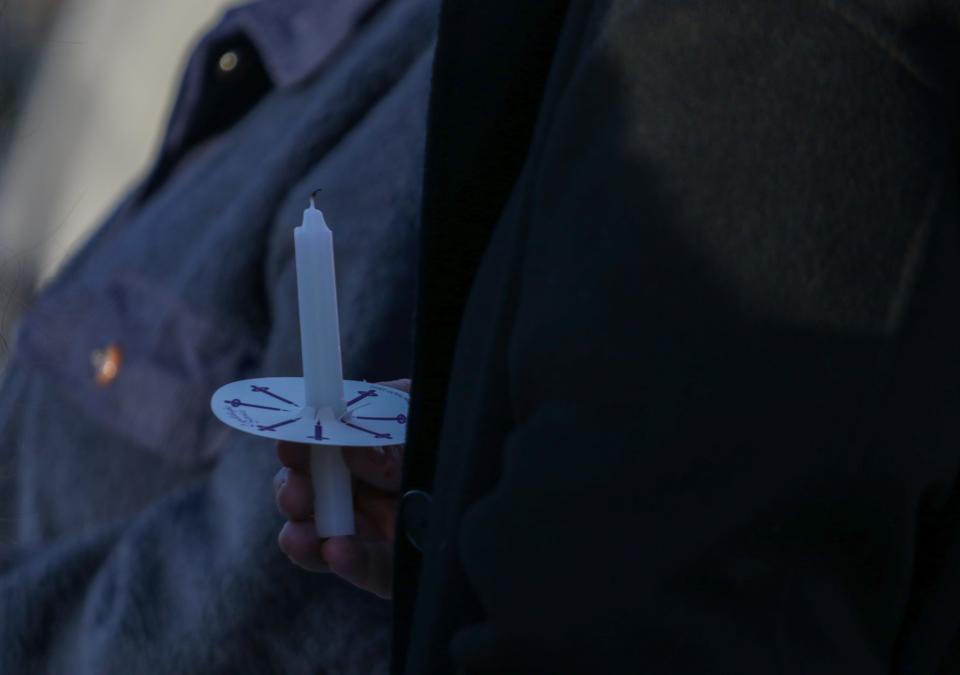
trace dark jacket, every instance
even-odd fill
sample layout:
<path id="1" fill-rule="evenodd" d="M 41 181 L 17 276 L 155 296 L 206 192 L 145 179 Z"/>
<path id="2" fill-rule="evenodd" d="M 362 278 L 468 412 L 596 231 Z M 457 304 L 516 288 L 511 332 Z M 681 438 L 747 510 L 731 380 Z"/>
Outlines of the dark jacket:
<path id="1" fill-rule="evenodd" d="M 428 132 L 418 311 L 406 488 L 432 494 L 403 499 L 397 553 L 395 667 L 406 672 L 767 673 L 943 673 L 960 671 L 960 491 L 960 273 L 957 195 L 958 9 L 946 2 L 656 2 L 642 1 L 499 3 L 446 2 L 441 19 Z"/>

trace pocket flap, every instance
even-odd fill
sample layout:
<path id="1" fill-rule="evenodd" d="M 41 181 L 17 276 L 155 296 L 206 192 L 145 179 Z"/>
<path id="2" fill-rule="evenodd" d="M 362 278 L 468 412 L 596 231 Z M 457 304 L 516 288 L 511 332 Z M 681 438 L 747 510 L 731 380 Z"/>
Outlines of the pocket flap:
<path id="1" fill-rule="evenodd" d="M 67 397 L 76 402 L 81 411 L 116 433 L 177 461 L 190 463 L 210 459 L 217 451 L 219 426 L 209 409 L 209 399 L 215 389 L 228 381 L 241 378 L 253 367 L 260 351 L 257 343 L 236 327 L 192 309 L 184 300 L 143 279 L 127 275 L 99 287 L 73 286 L 41 299 L 19 325 L 15 345 L 17 356 L 61 385 Z M 116 368 L 114 372 L 103 370 L 104 357 Z"/>

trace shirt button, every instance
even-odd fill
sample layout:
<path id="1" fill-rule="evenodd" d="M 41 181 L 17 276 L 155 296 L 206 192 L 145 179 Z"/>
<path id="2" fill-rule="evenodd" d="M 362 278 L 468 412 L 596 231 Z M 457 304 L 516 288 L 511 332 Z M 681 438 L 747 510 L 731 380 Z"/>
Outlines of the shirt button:
<path id="1" fill-rule="evenodd" d="M 233 71 L 237 66 L 239 62 L 239 57 L 236 51 L 230 50 L 221 55 L 218 61 L 218 68 L 223 73 L 228 73 Z"/>
<path id="2" fill-rule="evenodd" d="M 94 380 L 97 385 L 101 387 L 109 386 L 116 378 L 119 372 L 122 362 L 122 351 L 118 345 L 111 344 L 101 349 L 94 350 L 91 355 L 91 359 L 94 369 Z"/>
<path id="3" fill-rule="evenodd" d="M 426 543 L 432 514 L 432 498 L 430 494 L 420 490 L 412 490 L 405 493 L 401 498 L 398 509 L 398 519 L 409 541 L 417 550 L 422 552 Z"/>

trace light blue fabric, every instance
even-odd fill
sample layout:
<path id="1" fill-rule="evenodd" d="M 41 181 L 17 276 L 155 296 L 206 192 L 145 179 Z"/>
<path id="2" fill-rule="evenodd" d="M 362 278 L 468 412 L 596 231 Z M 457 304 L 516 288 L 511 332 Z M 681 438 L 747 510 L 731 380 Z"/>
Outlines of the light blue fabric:
<path id="1" fill-rule="evenodd" d="M 168 140 L 165 151 L 175 160 L 169 176 L 136 189 L 47 288 L 20 326 L 0 396 L 3 475 L 0 479 L 0 530 L 7 545 L 0 557 L 0 673 L 350 673 L 383 672 L 387 667 L 389 604 L 330 577 L 298 571 L 276 547 L 281 518 L 275 513 L 271 479 L 278 466 L 272 442 L 228 430 L 209 411 L 209 397 L 219 385 L 245 376 L 301 374 L 292 232 L 312 190 L 322 186 L 321 206 L 334 234 L 345 377 L 374 380 L 408 376 L 411 351 L 415 244 L 424 135 L 436 12 L 435 0 L 391 0 L 368 16 L 369 7 L 351 16 L 364 20 L 337 34 L 342 43 L 306 68 L 288 65 L 287 76 L 269 64 L 310 52 L 301 46 L 275 52 L 249 29 L 266 15 L 234 13 L 199 47 L 187 69 L 188 81 L 211 63 L 209 50 L 242 33 L 257 47 L 276 86 L 228 130 L 187 147 Z M 90 355 L 110 343 L 121 347 L 124 361 L 112 386 L 97 387 Z M 185 82 L 171 125 L 171 133 L 203 108 L 203 84 Z M 305 21 L 305 15 L 276 0 L 274 30 L 285 17 Z M 247 7 L 264 13 L 272 2 Z M 323 12 L 312 12 L 309 21 L 322 21 Z"/>

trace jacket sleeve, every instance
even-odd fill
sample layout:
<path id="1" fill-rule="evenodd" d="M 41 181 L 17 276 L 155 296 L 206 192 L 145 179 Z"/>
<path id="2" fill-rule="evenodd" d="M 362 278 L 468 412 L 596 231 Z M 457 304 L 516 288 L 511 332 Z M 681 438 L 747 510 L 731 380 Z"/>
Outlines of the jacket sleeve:
<path id="1" fill-rule="evenodd" d="M 884 673 L 914 657 L 917 617 L 937 616 L 935 637 L 921 650 L 931 662 L 910 672 L 935 672 L 958 613 L 928 606 L 929 597 L 957 582 L 943 572 L 959 542 L 942 527 L 956 518 L 958 344 L 955 154 L 948 51 L 930 51 L 950 23 L 928 6 L 894 16 L 849 10 L 839 2 L 615 2 L 599 9 L 530 155 L 523 215 L 511 224 L 527 230 L 510 344 L 508 395 L 515 423 L 502 448 L 501 470 L 492 490 L 466 510 L 457 546 L 481 618 L 456 632 L 449 651 L 465 672 Z"/>

